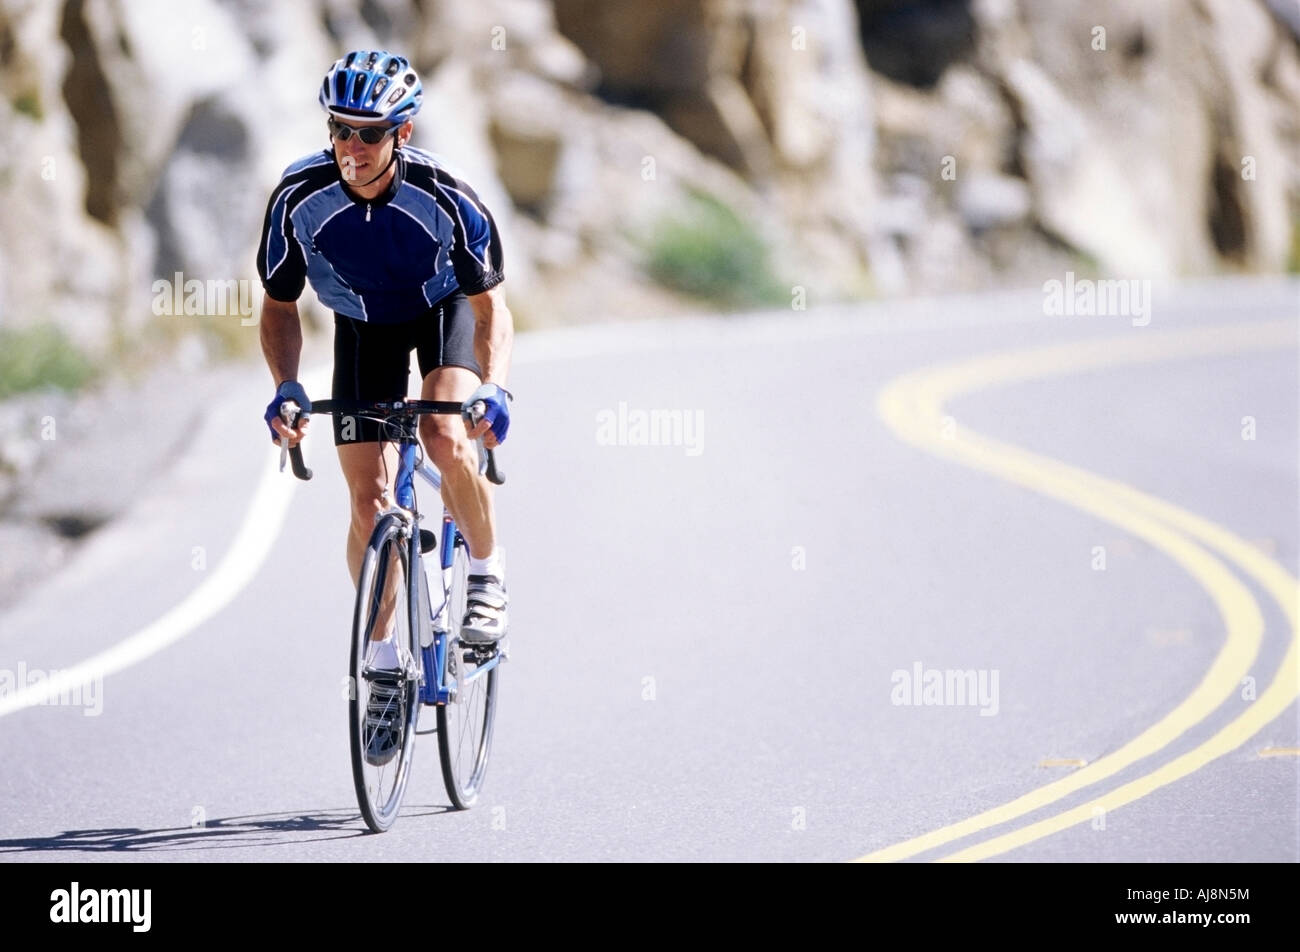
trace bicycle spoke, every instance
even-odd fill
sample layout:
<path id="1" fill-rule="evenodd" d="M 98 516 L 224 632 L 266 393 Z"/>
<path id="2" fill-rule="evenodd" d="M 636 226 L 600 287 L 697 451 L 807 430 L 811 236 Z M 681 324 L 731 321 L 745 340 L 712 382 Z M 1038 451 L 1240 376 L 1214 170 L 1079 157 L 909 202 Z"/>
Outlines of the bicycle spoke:
<path id="1" fill-rule="evenodd" d="M 468 554 L 462 541 L 457 539 L 453 565 L 448 582 L 448 603 L 446 616 L 449 620 L 448 679 L 458 690 L 454 700 L 438 708 L 439 745 L 445 786 L 454 806 L 464 809 L 473 804 L 478 797 L 487 765 L 495 707 L 493 697 L 497 673 L 497 665 L 484 672 L 478 671 L 481 664 L 491 662 L 496 650 L 474 648 L 461 644 L 457 632 L 465 611 L 468 567 Z"/>
<path id="2" fill-rule="evenodd" d="M 402 521 L 394 515 L 379 522 L 364 555 L 357 597 L 352 640 L 350 717 L 353 770 L 358 801 L 365 823 L 377 833 L 387 829 L 396 819 L 409 775 L 414 744 L 414 717 L 418 701 L 405 669 L 393 672 L 391 661 L 381 669 L 376 667 L 377 634 L 392 632 L 399 659 L 405 665 L 411 639 L 406 542 L 402 535 Z"/>

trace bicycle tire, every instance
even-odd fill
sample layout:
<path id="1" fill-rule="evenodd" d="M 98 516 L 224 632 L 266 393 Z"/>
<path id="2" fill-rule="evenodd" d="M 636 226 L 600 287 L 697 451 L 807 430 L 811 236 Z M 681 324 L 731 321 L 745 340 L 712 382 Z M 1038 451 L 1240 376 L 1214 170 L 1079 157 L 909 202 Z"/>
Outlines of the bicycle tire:
<path id="1" fill-rule="evenodd" d="M 457 532 L 449 575 L 447 604 L 442 615 L 448 640 L 447 661 L 447 681 L 456 683 L 459 689 L 454 700 L 437 706 L 437 727 L 439 752 L 445 789 L 454 807 L 467 810 L 475 803 L 481 790 L 489 759 L 497 701 L 496 695 L 500 665 L 495 663 L 485 672 L 474 678 L 474 672 L 483 664 L 496 659 L 497 646 L 485 647 L 465 645 L 460 641 L 459 631 L 466 607 L 468 564 L 469 554 L 462 537 Z"/>
<path id="2" fill-rule="evenodd" d="M 402 727 L 397 754 L 381 765 L 366 758 L 372 730 L 366 723 L 371 690 L 366 674 L 372 630 L 384 610 L 393 612 L 396 640 L 415 652 L 415 661 L 418 665 L 418 647 L 414 643 L 410 578 L 410 544 L 403 520 L 393 513 L 382 518 L 375 528 L 364 553 L 357 587 L 349 666 L 349 713 L 350 747 L 355 789 L 361 814 L 368 827 L 376 833 L 388 830 L 397 818 L 409 779 L 415 744 L 415 722 L 418 712 L 418 683 L 402 678 L 400 696 L 395 702 Z M 382 595 L 391 572 L 398 573 L 392 584 L 392 607 L 384 605 Z"/>

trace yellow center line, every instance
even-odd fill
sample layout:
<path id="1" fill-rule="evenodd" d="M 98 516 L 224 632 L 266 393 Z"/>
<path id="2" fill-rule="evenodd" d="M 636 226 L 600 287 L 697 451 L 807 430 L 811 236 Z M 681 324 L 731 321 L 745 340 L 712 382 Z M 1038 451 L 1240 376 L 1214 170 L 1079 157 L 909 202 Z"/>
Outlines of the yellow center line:
<path id="1" fill-rule="evenodd" d="M 1093 818 L 1098 810 L 1110 811 L 1130 803 L 1184 777 L 1248 742 L 1251 737 L 1284 712 L 1300 693 L 1300 582 L 1244 540 L 1220 538 L 1232 534 L 1192 516 L 1195 522 L 1204 524 L 1193 529 L 1207 544 L 1213 537 L 1224 544 L 1224 552 L 1245 572 L 1255 578 L 1283 610 L 1292 635 L 1288 648 L 1270 685 L 1249 708 L 1202 744 L 1148 774 L 1073 809 L 944 857 L 940 861 L 974 861 L 994 856 Z"/>
<path id="2" fill-rule="evenodd" d="M 1281 605 L 1295 633 L 1296 581 L 1256 548 L 1209 521 L 1115 481 L 965 431 L 944 414 L 944 403 L 957 396 L 991 386 L 1120 365 L 1265 350 L 1296 345 L 1296 325 L 1291 320 L 1114 340 L 1091 341 L 964 361 L 907 375 L 888 385 L 877 400 L 877 411 L 899 438 L 933 453 L 991 473 L 1082 509 L 1146 539 L 1187 570 L 1211 595 L 1228 632 L 1219 654 L 1194 691 L 1165 717 L 1114 752 L 1071 774 L 999 807 L 859 858 L 864 861 L 891 861 L 907 858 L 1023 816 L 1103 779 L 1160 750 L 1210 715 L 1234 690 L 1256 656 L 1263 632 L 1262 615 L 1252 595 L 1222 563 L 1192 541 L 1188 535 L 1218 550 L 1259 581 Z M 985 858 L 1093 817 L 1094 808 L 1110 809 L 1149 793 L 1232 749 L 1281 712 L 1300 691 L 1300 670 L 1295 666 L 1296 646 L 1294 639 L 1276 679 L 1246 714 L 1190 753 L 1099 800 L 953 855 L 953 859 Z"/>

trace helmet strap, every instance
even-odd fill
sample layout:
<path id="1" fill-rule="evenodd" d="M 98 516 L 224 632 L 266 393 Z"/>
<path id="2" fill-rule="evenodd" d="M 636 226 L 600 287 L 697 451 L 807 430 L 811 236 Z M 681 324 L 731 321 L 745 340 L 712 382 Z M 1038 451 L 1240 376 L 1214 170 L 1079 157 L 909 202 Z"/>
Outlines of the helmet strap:
<path id="1" fill-rule="evenodd" d="M 397 150 L 395 146 L 392 156 L 389 161 L 380 172 L 367 182 L 357 186 L 351 186 L 355 188 L 363 188 L 368 186 L 386 173 L 396 160 L 397 156 Z"/>

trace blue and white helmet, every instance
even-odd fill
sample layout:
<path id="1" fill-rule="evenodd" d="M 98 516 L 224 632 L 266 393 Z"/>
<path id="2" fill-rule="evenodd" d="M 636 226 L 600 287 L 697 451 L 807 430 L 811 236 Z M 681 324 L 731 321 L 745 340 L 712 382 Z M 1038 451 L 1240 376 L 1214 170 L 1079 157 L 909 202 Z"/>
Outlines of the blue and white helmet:
<path id="1" fill-rule="evenodd" d="M 417 74 L 406 58 L 386 51 L 355 50 L 335 62 L 325 76 L 319 95 L 319 103 L 330 115 L 374 120 L 385 120 L 395 125 L 413 118 L 420 109 L 422 102 L 422 86 Z"/>

